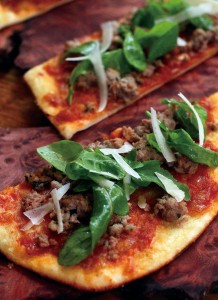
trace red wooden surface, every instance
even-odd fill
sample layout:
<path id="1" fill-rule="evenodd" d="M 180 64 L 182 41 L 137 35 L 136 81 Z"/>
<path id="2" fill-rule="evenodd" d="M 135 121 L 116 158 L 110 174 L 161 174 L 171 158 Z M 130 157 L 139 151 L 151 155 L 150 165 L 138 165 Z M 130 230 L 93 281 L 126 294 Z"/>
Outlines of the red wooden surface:
<path id="1" fill-rule="evenodd" d="M 137 280 L 118 289 L 103 293 L 84 293 L 58 283 L 48 280 L 18 266 L 12 265 L 4 256 L 0 256 L 0 299 L 83 299 L 179 299 L 218 299 L 218 249 L 217 238 L 218 220 L 215 220 L 198 240 L 173 262 L 158 272 L 150 276 Z M 0 190 L 9 185 L 18 183 L 23 178 L 23 174 L 34 170 L 41 166 L 43 162 L 35 153 L 36 147 L 61 139 L 57 132 L 49 123 L 34 103 L 34 98 L 22 79 L 22 72 L 14 69 L 7 71 L 0 70 L 0 126 L 5 128 L 0 129 Z M 78 0 L 73 3 L 66 5 L 38 18 L 25 22 L 22 26 L 20 34 L 21 44 L 19 53 L 16 57 L 15 64 L 24 69 L 43 61 L 54 54 L 56 54 L 63 45 L 63 41 L 70 38 L 81 36 L 99 28 L 100 22 L 122 16 L 128 11 L 132 5 L 138 5 L 145 1 L 129 0 L 107 0 L 103 1 L 97 0 Z M 88 129 L 75 135 L 74 139 L 86 145 L 91 141 L 98 139 L 102 133 L 107 133 L 119 126 L 126 125 L 136 125 L 144 115 L 145 110 L 154 107 L 160 107 L 159 100 L 166 97 L 175 97 L 180 91 L 190 98 L 198 98 L 216 92 L 218 88 L 216 79 L 218 75 L 218 57 L 213 57 L 198 67 L 154 92 L 133 105 Z M 3 38 L 8 39 L 5 32 Z"/>

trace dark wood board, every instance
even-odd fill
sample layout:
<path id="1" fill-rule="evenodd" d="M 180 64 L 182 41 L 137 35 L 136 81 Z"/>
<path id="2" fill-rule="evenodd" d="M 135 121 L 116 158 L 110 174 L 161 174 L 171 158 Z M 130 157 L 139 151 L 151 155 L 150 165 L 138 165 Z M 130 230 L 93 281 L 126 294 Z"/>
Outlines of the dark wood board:
<path id="1" fill-rule="evenodd" d="M 44 61 L 57 54 L 63 48 L 65 41 L 83 36 L 91 33 L 100 29 L 100 23 L 110 20 L 116 20 L 119 18 L 124 16 L 131 11 L 133 7 L 137 7 L 141 6 L 146 2 L 143 0 L 123 0 L 119 1 L 113 0 L 94 0 L 90 1 L 84 0 L 75 0 L 75 1 L 57 8 L 46 14 L 30 20 L 25 23 L 20 35 L 21 43 L 19 54 L 15 61 L 16 66 L 23 69 L 27 69 Z"/>

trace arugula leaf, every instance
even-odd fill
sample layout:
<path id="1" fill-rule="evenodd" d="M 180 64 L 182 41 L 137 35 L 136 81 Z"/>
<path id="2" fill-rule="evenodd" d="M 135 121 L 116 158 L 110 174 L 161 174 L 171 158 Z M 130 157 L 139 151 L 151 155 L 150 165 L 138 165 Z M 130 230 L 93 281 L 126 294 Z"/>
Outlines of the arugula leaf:
<path id="1" fill-rule="evenodd" d="M 105 69 L 112 68 L 118 71 L 121 75 L 122 76 L 126 74 L 131 72 L 133 70 L 132 66 L 128 63 L 124 54 L 123 49 L 116 49 L 116 50 L 105 52 L 102 56 L 102 58 Z"/>
<path id="2" fill-rule="evenodd" d="M 147 161 L 143 162 L 143 166 L 140 167 L 136 169 L 136 170 L 140 176 L 140 179 L 132 178 L 133 182 L 134 182 L 139 186 L 147 187 L 150 183 L 154 183 L 161 187 L 161 188 L 165 190 L 165 188 L 161 182 L 155 174 L 155 172 L 157 172 L 163 175 L 174 182 L 174 184 L 178 186 L 178 188 L 182 190 L 185 194 L 185 196 L 184 200 L 188 200 L 190 199 L 190 195 L 189 190 L 187 185 L 179 182 L 167 171 L 162 168 L 161 169 L 160 162 L 155 160 L 151 161 Z"/>
<path id="3" fill-rule="evenodd" d="M 192 18 L 191 17 L 190 21 L 193 26 L 197 28 L 201 28 L 205 30 L 209 30 L 214 27 L 214 22 L 210 16 L 207 15 L 203 15 L 198 17 Z"/>
<path id="4" fill-rule="evenodd" d="M 182 129 L 177 129 L 179 130 L 169 131 L 168 134 L 168 138 L 167 142 L 170 147 L 175 149 L 175 150 L 191 159 L 192 161 L 203 164 L 213 167 L 218 166 L 218 153 L 208 149 L 202 147 L 195 143 L 190 136 L 186 131 Z"/>
<path id="5" fill-rule="evenodd" d="M 144 30 L 140 28 L 136 28 L 134 35 L 135 39 L 144 47 L 149 49 L 148 60 L 151 62 L 167 53 L 177 46 L 177 40 L 179 32 L 179 27 L 177 23 L 175 22 L 170 22 L 164 21 L 162 22 L 157 24 L 149 31 L 144 31 Z"/>
<path id="6" fill-rule="evenodd" d="M 129 64 L 139 71 L 144 71 L 146 67 L 146 61 L 144 52 L 141 46 L 134 38 L 131 32 L 128 32 L 125 37 L 123 45 L 123 49 L 125 57 Z"/>
<path id="7" fill-rule="evenodd" d="M 196 118 L 193 112 L 189 106 L 185 103 L 174 99 L 167 100 L 169 99 L 165 99 L 161 102 L 164 104 L 171 105 L 176 105 L 177 107 L 176 111 L 175 111 L 177 119 L 182 123 L 182 127 L 194 138 L 198 138 L 199 134 L 198 125 Z M 205 132 L 206 130 L 207 111 L 202 107 L 203 106 L 198 105 L 193 105 L 199 116 L 203 125 L 204 129 Z"/>
<path id="8" fill-rule="evenodd" d="M 69 90 L 67 98 L 68 102 L 68 104 L 71 104 L 72 102 L 72 98 L 74 91 L 74 85 L 77 81 L 80 76 L 83 75 L 83 76 L 87 74 L 88 72 L 93 71 L 93 67 L 90 61 L 90 60 L 86 59 L 88 60 L 81 61 L 83 62 L 77 64 L 75 68 L 73 70 L 70 76 L 69 83 Z"/>
<path id="9" fill-rule="evenodd" d="M 131 21 L 131 25 L 134 26 L 138 26 L 146 28 L 151 28 L 153 27 L 155 23 L 155 19 L 163 17 L 165 14 L 165 13 L 160 3 L 161 2 L 153 1 L 149 1 L 148 5 L 136 11 Z"/>
<path id="10" fill-rule="evenodd" d="M 62 55 L 62 59 L 64 59 L 73 54 L 80 54 L 86 56 L 93 52 L 95 50 L 96 46 L 96 42 L 95 41 L 91 41 L 86 43 L 85 43 L 78 46 L 70 49 L 64 52 L 63 57 Z"/>
<path id="11" fill-rule="evenodd" d="M 83 149 L 83 147 L 78 143 L 72 141 L 68 141 L 64 140 L 63 141 L 55 142 L 47 146 L 41 147 L 37 149 L 38 154 L 57 169 L 63 172 L 65 171 L 66 164 L 74 160 L 82 153 Z"/>
<path id="12" fill-rule="evenodd" d="M 108 192 L 108 189 L 97 186 L 93 186 L 93 195 L 94 199 L 92 216 L 90 222 L 90 229 L 92 237 L 92 248 L 93 250 L 95 246 L 102 236 L 106 230 L 113 213 L 113 209 L 112 200 Z"/>
<path id="13" fill-rule="evenodd" d="M 163 9 L 165 9 L 169 15 L 170 13 L 171 15 L 176 14 L 187 8 L 187 6 L 188 6 L 186 2 L 182 0 L 170 0 L 164 3 L 163 4 Z"/>
<path id="14" fill-rule="evenodd" d="M 102 175 L 108 178 L 112 178 L 121 179 L 123 178 L 125 174 L 123 170 L 118 164 L 118 163 L 109 156 L 104 155 L 100 151 L 96 150 L 92 152 L 90 152 L 84 149 L 77 158 L 73 161 L 67 164 L 66 167 L 65 171 L 67 176 L 72 180 L 85 179 L 89 178 L 89 174 L 97 174 Z"/>
<path id="15" fill-rule="evenodd" d="M 89 226 L 83 226 L 79 228 L 73 231 L 73 232 L 68 238 L 65 243 L 63 247 L 60 251 L 58 257 L 58 262 L 60 265 L 67 266 L 75 265 L 79 263 L 91 254 L 92 250 L 91 243 L 91 234 Z"/>

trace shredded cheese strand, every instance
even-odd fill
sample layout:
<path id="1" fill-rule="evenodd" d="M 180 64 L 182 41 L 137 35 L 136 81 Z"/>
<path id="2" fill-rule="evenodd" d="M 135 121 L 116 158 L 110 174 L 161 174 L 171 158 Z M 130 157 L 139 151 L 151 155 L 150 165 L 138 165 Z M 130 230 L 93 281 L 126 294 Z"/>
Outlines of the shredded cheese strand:
<path id="1" fill-rule="evenodd" d="M 163 155 L 167 162 L 172 162 L 176 160 L 174 153 L 172 151 L 168 146 L 165 138 L 161 131 L 157 117 L 156 111 L 152 108 L 151 109 L 151 119 L 153 131 L 157 142 L 160 149 Z"/>
<path id="2" fill-rule="evenodd" d="M 174 15 L 158 19 L 155 22 L 156 24 L 164 21 L 181 23 L 182 22 L 186 21 L 187 19 L 196 17 L 200 16 L 204 14 L 212 14 L 217 13 L 217 9 L 216 8 L 214 12 L 214 9 L 210 3 L 203 3 L 195 6 L 191 6 L 182 11 L 181 12 Z"/>
<path id="3" fill-rule="evenodd" d="M 174 182 L 163 175 L 157 172 L 155 172 L 155 174 L 164 186 L 168 194 L 169 194 L 176 199 L 177 202 L 181 202 L 184 199 L 185 195 L 185 194 L 182 190 L 178 188 Z"/>
<path id="4" fill-rule="evenodd" d="M 198 126 L 199 134 L 199 146 L 203 146 L 205 137 L 204 136 L 204 128 L 201 120 L 197 112 L 194 107 L 186 97 L 181 93 L 179 93 L 178 96 L 190 107 L 194 114 L 196 118 Z"/>

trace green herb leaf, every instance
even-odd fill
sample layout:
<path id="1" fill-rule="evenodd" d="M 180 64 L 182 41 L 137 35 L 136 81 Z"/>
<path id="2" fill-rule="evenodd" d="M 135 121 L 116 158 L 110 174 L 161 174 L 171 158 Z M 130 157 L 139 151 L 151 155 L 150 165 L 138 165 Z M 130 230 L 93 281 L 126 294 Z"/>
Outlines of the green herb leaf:
<path id="1" fill-rule="evenodd" d="M 83 149 L 83 147 L 78 143 L 72 141 L 68 141 L 64 140 L 62 141 L 56 142 L 51 144 L 47 146 L 41 147 L 37 149 L 38 154 L 57 169 L 63 172 L 65 171 L 66 164 L 74 160 L 82 153 Z"/>
<path id="2" fill-rule="evenodd" d="M 83 226 L 73 232 L 68 238 L 63 247 L 60 251 L 58 257 L 58 261 L 60 265 L 67 266 L 75 265 L 79 263 L 91 254 L 92 250 L 91 243 L 91 234 L 89 226 Z"/>
<path id="3" fill-rule="evenodd" d="M 117 70 L 121 75 L 122 76 L 126 74 L 131 72 L 133 70 L 132 66 L 128 63 L 124 54 L 123 49 L 112 50 L 114 51 L 105 52 L 102 57 L 102 58 L 105 69 L 111 68 Z"/>
<path id="4" fill-rule="evenodd" d="M 67 98 L 69 104 L 73 103 L 72 102 L 72 98 L 74 91 L 74 85 L 77 81 L 79 77 L 83 75 L 83 76 L 87 74 L 88 72 L 93 71 L 93 68 L 91 63 L 89 60 L 85 60 L 80 63 L 79 62 L 73 70 L 70 76 L 69 83 L 69 90 Z"/>
<path id="5" fill-rule="evenodd" d="M 86 56 L 93 52 L 95 50 L 96 46 L 96 42 L 95 41 L 92 41 L 85 43 L 78 46 L 70 49 L 64 52 L 62 59 L 64 59 L 68 57 L 73 54 L 78 54 Z"/>
<path id="6" fill-rule="evenodd" d="M 188 4 L 185 1 L 181 0 L 170 0 L 168 1 L 164 3 L 163 2 L 163 7 L 166 11 L 167 13 L 172 15 L 175 14 L 176 14 L 187 8 Z"/>
<path id="7" fill-rule="evenodd" d="M 140 44 L 134 39 L 133 35 L 129 32 L 128 32 L 125 37 L 123 47 L 125 57 L 129 64 L 133 66 L 136 69 L 140 71 L 144 71 L 146 67 L 146 63 L 145 56 L 144 52 Z"/>
<path id="8" fill-rule="evenodd" d="M 207 15 L 203 15 L 198 17 L 192 18 L 190 20 L 191 24 L 195 27 L 197 28 L 201 28 L 205 30 L 210 30 L 212 27 L 213 29 L 214 23 L 211 17 Z"/>
<path id="9" fill-rule="evenodd" d="M 140 167 L 136 169 L 136 170 L 140 176 L 140 178 L 139 179 L 133 178 L 131 179 L 139 186 L 147 187 L 149 184 L 154 183 L 156 184 L 165 190 L 165 188 L 155 174 L 156 171 L 174 182 L 175 185 L 185 193 L 185 200 L 189 200 L 190 199 L 190 195 L 188 186 L 177 181 L 169 172 L 160 167 L 160 162 L 158 161 L 152 160 L 154 161 L 150 161 L 142 162 L 143 166 Z"/>
<path id="10" fill-rule="evenodd" d="M 136 28 L 134 35 L 135 39 L 144 47 L 149 49 L 148 60 L 151 62 L 167 53 L 177 46 L 177 40 L 179 32 L 179 27 L 177 23 L 175 22 L 170 22 L 164 21 L 162 22 L 157 24 L 149 31 L 144 31 L 144 30 L 140 28 Z"/>
<path id="11" fill-rule="evenodd" d="M 198 124 L 196 118 L 196 117 L 191 109 L 186 103 L 173 99 L 167 100 L 169 99 L 165 99 L 161 102 L 164 104 L 171 105 L 175 104 L 177 108 L 175 112 L 176 114 L 177 119 L 181 122 L 183 128 L 190 134 L 192 138 L 198 138 L 199 136 Z M 207 111 L 202 107 L 203 106 L 198 105 L 193 105 L 199 116 L 203 125 L 204 129 L 205 132 L 206 130 Z"/>
<path id="12" fill-rule="evenodd" d="M 82 151 L 84 152 L 81 152 L 77 159 L 67 164 L 66 169 L 66 173 L 69 178 L 73 180 L 83 179 L 87 179 L 89 178 L 89 174 L 96 174 L 104 176 L 107 178 L 117 179 L 121 179 L 123 178 L 125 174 L 123 170 L 114 159 L 101 153 L 100 151 L 96 150 L 92 152 L 90 152 L 86 150 Z"/>
<path id="13" fill-rule="evenodd" d="M 182 129 L 177 129 L 179 130 L 169 131 L 168 134 L 168 138 L 167 142 L 169 146 L 177 151 L 182 154 L 186 156 L 193 161 L 199 163 L 207 165 L 211 167 L 213 167 L 218 166 L 218 153 L 205 148 L 201 147 L 193 141 L 189 134 L 184 130 Z"/>

